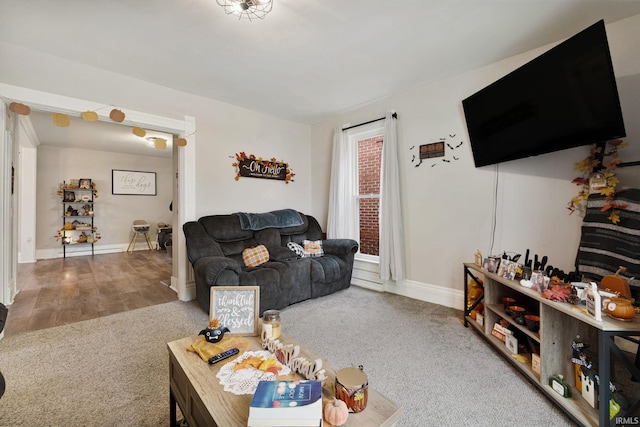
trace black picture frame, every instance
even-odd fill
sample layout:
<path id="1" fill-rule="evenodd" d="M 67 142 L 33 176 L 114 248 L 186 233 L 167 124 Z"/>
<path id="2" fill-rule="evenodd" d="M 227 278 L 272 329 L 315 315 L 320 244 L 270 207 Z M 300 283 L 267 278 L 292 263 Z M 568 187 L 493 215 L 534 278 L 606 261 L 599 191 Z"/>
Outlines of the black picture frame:
<path id="1" fill-rule="evenodd" d="M 78 188 L 80 189 L 87 190 L 91 190 L 92 188 L 92 180 L 90 179 L 84 178 L 80 178 Z"/>
<path id="2" fill-rule="evenodd" d="M 75 192 L 73 191 L 64 190 L 64 201 L 67 202 L 75 202 Z"/>

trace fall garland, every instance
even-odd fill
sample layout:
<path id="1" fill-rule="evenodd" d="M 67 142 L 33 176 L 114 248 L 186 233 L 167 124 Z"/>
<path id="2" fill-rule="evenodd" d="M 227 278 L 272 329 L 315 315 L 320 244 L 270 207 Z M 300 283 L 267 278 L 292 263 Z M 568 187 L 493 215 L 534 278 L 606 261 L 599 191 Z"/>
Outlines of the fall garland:
<path id="1" fill-rule="evenodd" d="M 621 162 L 618 153 L 618 149 L 628 146 L 620 139 L 607 141 L 604 148 L 610 150 L 603 152 L 603 147 L 596 144 L 592 146 L 589 156 L 575 165 L 575 169 L 582 172 L 582 176 L 575 178 L 572 182 L 581 187 L 578 193 L 570 202 L 567 208 L 572 213 L 577 210 L 584 213 L 586 203 L 589 196 L 593 191 L 590 184 L 594 174 L 601 173 L 602 186 L 597 190 L 599 194 L 603 195 L 606 202 L 601 209 L 602 212 L 610 211 L 609 219 L 613 224 L 617 224 L 620 220 L 620 210 L 625 209 L 628 205 L 624 203 L 615 202 L 619 180 L 616 175 L 615 171 Z M 610 158 L 605 164 L 604 157 Z"/>

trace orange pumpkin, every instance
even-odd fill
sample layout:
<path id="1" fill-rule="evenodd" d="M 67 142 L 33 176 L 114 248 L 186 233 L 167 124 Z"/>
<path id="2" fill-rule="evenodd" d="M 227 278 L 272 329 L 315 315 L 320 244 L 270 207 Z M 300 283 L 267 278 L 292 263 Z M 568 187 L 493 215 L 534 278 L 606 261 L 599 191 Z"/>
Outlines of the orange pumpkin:
<path id="1" fill-rule="evenodd" d="M 334 397 L 332 402 L 327 403 L 324 408 L 324 417 L 327 422 L 335 426 L 340 426 L 345 423 L 349 415 L 349 411 L 345 402 Z"/>
<path id="2" fill-rule="evenodd" d="M 622 298 L 611 298 L 606 305 L 606 309 L 610 316 L 616 319 L 630 321 L 635 317 L 636 313 L 635 309 L 629 300 Z"/>

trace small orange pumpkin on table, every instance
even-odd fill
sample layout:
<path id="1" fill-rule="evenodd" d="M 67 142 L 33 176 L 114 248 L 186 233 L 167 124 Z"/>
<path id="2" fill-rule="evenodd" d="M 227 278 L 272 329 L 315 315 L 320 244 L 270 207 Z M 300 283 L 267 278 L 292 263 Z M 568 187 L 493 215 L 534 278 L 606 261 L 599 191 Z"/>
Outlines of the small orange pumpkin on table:
<path id="1" fill-rule="evenodd" d="M 330 424 L 336 426 L 340 426 L 344 424 L 348 418 L 349 412 L 348 408 L 345 402 L 334 397 L 333 400 L 326 404 L 324 408 L 324 419 Z"/>

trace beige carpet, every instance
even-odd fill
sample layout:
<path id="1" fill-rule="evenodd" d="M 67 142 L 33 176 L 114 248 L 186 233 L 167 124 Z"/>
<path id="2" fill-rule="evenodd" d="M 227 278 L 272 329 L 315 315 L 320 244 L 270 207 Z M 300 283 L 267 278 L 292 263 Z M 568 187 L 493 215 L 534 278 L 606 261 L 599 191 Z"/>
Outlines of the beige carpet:
<path id="1" fill-rule="evenodd" d="M 561 412 L 495 353 L 472 331 L 463 327 L 459 311 L 395 295 L 383 294 L 354 287 L 332 295 L 294 305 L 281 312 L 283 331 L 301 341 L 338 367 L 363 364 L 371 385 L 404 407 L 399 426 L 558 426 L 573 425 Z M 169 414 L 168 367 L 167 342 L 198 332 L 207 322 L 207 315 L 195 305 L 178 301 L 68 325 L 5 337 L 0 343 L 0 369 L 7 380 L 7 390 L 0 402 L 0 426 L 167 426 Z"/>

